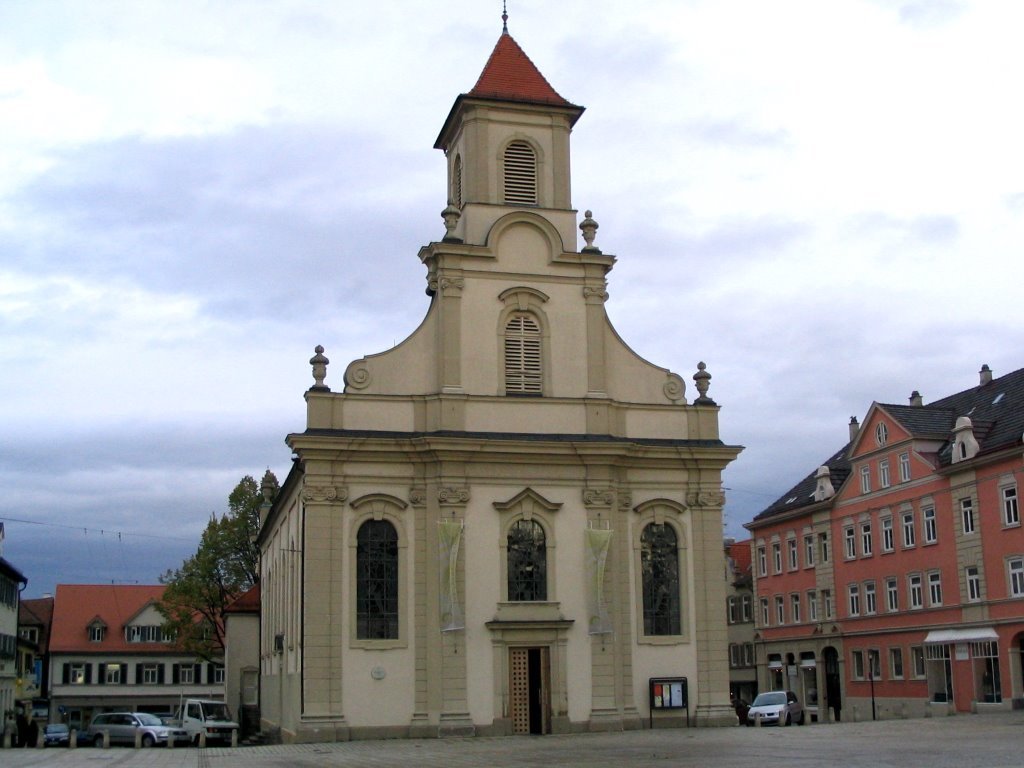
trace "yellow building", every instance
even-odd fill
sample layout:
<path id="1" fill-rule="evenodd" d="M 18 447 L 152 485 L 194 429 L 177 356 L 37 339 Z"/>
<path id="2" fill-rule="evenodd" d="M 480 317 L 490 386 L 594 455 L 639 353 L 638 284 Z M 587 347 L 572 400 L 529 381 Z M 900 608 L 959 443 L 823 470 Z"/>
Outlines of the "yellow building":
<path id="1" fill-rule="evenodd" d="M 719 440 L 717 405 L 707 394 L 710 375 L 694 357 L 696 393 L 688 397 L 683 377 L 640 358 L 620 338 L 606 317 L 607 275 L 617 260 L 594 245 L 597 224 L 588 211 L 579 225 L 570 197 L 570 133 L 584 109 L 561 98 L 505 30 L 473 89 L 457 98 L 434 145 L 447 157 L 448 191 L 444 238 L 419 250 L 431 300 L 422 324 L 396 348 L 348 364 L 341 393 L 331 390 L 323 348 L 315 352 L 305 431 L 287 436 L 296 461 L 261 525 L 261 713 L 264 729 L 278 730 L 285 741 L 458 734 L 544 733 L 697 724 L 731 724 L 722 554 L 721 471 L 741 450 Z"/>

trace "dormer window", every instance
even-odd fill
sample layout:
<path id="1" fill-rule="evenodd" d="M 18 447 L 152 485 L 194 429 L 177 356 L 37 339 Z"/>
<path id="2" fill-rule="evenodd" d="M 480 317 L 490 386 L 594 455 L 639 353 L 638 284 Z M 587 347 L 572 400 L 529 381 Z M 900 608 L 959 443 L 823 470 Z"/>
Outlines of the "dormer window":
<path id="1" fill-rule="evenodd" d="M 96 624 L 89 626 L 89 641 L 93 643 L 99 643 L 104 640 L 106 627 L 102 624 Z"/>
<path id="2" fill-rule="evenodd" d="M 538 204 L 537 187 L 537 164 L 536 155 L 533 148 L 528 142 L 521 140 L 514 140 L 506 148 L 504 154 L 504 200 L 506 204 L 534 205 Z"/>
<path id="3" fill-rule="evenodd" d="M 883 446 L 887 443 L 888 435 L 888 430 L 887 426 L 884 422 L 880 422 L 876 425 L 875 432 L 875 438 L 878 446 Z"/>

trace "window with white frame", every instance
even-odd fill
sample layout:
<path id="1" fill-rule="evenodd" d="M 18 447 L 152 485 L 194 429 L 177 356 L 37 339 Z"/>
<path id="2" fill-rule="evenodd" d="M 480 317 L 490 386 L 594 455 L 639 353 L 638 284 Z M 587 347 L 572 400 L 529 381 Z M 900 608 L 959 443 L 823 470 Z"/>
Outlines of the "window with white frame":
<path id="1" fill-rule="evenodd" d="M 886 577 L 886 607 L 888 612 L 895 612 L 899 610 L 898 589 L 898 581 L 896 577 Z"/>
<path id="2" fill-rule="evenodd" d="M 938 606 L 942 605 L 941 573 L 937 571 L 928 572 L 929 604 L 932 606 Z"/>
<path id="3" fill-rule="evenodd" d="M 1005 526 L 1015 526 L 1020 525 L 1020 519 L 1018 502 L 1017 487 L 1016 485 L 1001 487 L 1001 494 L 1003 514 L 1003 521 Z"/>
<path id="4" fill-rule="evenodd" d="M 880 657 L 880 651 L 877 649 L 871 649 L 867 651 L 868 669 L 871 679 L 878 680 L 882 679 Z"/>
<path id="5" fill-rule="evenodd" d="M 909 609 L 919 609 L 923 607 L 923 580 L 921 574 L 910 574 L 908 577 Z"/>
<path id="6" fill-rule="evenodd" d="M 891 484 L 889 459 L 883 459 L 879 461 L 879 484 L 881 488 L 888 488 Z"/>
<path id="7" fill-rule="evenodd" d="M 860 589 L 858 584 L 850 584 L 848 587 L 848 614 L 851 616 L 860 616 Z"/>
<path id="8" fill-rule="evenodd" d="M 798 625 L 801 621 L 801 597 L 799 593 L 793 593 L 791 596 L 791 622 Z"/>
<path id="9" fill-rule="evenodd" d="M 765 627 L 770 626 L 770 614 L 769 601 L 767 597 L 760 598 L 761 610 L 761 625 Z"/>
<path id="10" fill-rule="evenodd" d="M 881 547 L 883 552 L 890 552 L 894 551 L 894 538 L 893 521 L 891 517 L 883 517 L 880 521 L 882 536 L 882 542 Z"/>
<path id="11" fill-rule="evenodd" d="M 912 667 L 911 672 L 914 679 L 923 679 L 925 676 L 925 656 L 923 647 L 919 646 L 910 647 Z"/>
<path id="12" fill-rule="evenodd" d="M 916 543 L 916 532 L 914 512 L 912 510 L 903 512 L 901 517 L 902 523 L 902 529 L 903 547 L 907 548 L 914 547 Z"/>
<path id="13" fill-rule="evenodd" d="M 967 598 L 969 602 L 976 602 L 981 600 L 981 583 L 979 570 L 977 566 L 967 566 L 965 569 L 965 578 L 967 589 Z"/>
<path id="14" fill-rule="evenodd" d="M 743 643 L 743 664 L 747 667 L 753 667 L 755 664 L 754 643 Z"/>
<path id="15" fill-rule="evenodd" d="M 866 557 L 873 555 L 873 547 L 872 526 L 870 521 L 862 522 L 860 527 L 861 531 L 861 554 Z"/>
<path id="16" fill-rule="evenodd" d="M 889 651 L 890 671 L 891 678 L 899 680 L 904 678 L 903 652 L 901 647 L 890 647 Z"/>
<path id="17" fill-rule="evenodd" d="M 775 596 L 776 620 L 776 624 L 782 626 L 785 622 L 785 617 L 784 613 L 785 609 L 784 602 L 784 598 L 780 595 Z"/>
<path id="18" fill-rule="evenodd" d="M 980 694 L 980 700 L 986 703 L 1002 703 L 1002 683 L 999 665 L 998 641 L 975 641 L 970 643 L 970 655 L 973 662 L 975 680 L 980 682 L 979 690 Z"/>
<path id="19" fill-rule="evenodd" d="M 106 684 L 121 684 L 124 674 L 123 665 L 114 663 L 114 664 L 107 663 L 104 668 L 103 675 L 105 685 Z"/>
<path id="20" fill-rule="evenodd" d="M 910 456 L 908 451 L 903 453 L 899 454 L 899 462 L 900 482 L 908 482 L 911 478 Z"/>
<path id="21" fill-rule="evenodd" d="M 888 430 L 887 426 L 884 422 L 880 422 L 876 425 L 875 432 L 875 436 L 876 444 L 880 447 L 886 445 L 888 438 Z"/>
<path id="22" fill-rule="evenodd" d="M 159 680 L 159 665 L 155 664 L 142 664 L 141 683 L 149 685 L 158 684 Z"/>
<path id="23" fill-rule="evenodd" d="M 875 581 L 869 581 L 864 583 L 864 604 L 865 614 L 871 615 L 877 613 L 876 588 Z"/>
<path id="24" fill-rule="evenodd" d="M 1024 596 L 1024 558 L 1015 557 L 1008 560 L 1008 566 L 1010 593 L 1011 597 L 1020 597 Z"/>
<path id="25" fill-rule="evenodd" d="M 188 664 L 178 665 L 178 682 L 181 684 L 192 684 L 195 682 L 194 675 L 195 670 L 194 665 Z"/>
<path id="26" fill-rule="evenodd" d="M 727 596 L 727 620 L 730 625 L 738 622 L 738 611 L 737 598 L 734 596 Z"/>
<path id="27" fill-rule="evenodd" d="M 781 542 L 773 542 L 772 547 L 773 561 L 774 573 L 778 574 L 782 573 L 782 565 Z"/>
<path id="28" fill-rule="evenodd" d="M 740 644 L 732 643 L 729 646 L 729 666 L 735 668 L 741 666 L 742 653 Z"/>
<path id="29" fill-rule="evenodd" d="M 789 538 L 787 544 L 789 564 L 789 570 L 795 570 L 799 567 L 798 554 L 798 546 L 796 538 Z"/>
<path id="30" fill-rule="evenodd" d="M 830 550 L 829 535 L 827 532 L 819 533 L 819 541 L 821 557 L 821 563 L 828 563 L 830 559 Z"/>
<path id="31" fill-rule="evenodd" d="M 973 501 L 970 497 L 960 499 L 960 505 L 962 528 L 963 535 L 967 535 L 975 533 L 975 521 Z"/>
<path id="32" fill-rule="evenodd" d="M 765 546 L 762 545 L 757 547 L 758 562 L 759 576 L 763 577 L 767 576 L 767 559 Z"/>
<path id="33" fill-rule="evenodd" d="M 804 563 L 805 567 L 814 567 L 814 539 L 813 535 L 804 535 Z"/>
<path id="34" fill-rule="evenodd" d="M 86 665 L 83 663 L 71 663 L 69 666 L 70 670 L 68 678 L 68 683 L 75 685 L 81 685 L 87 683 Z"/>
<path id="35" fill-rule="evenodd" d="M 934 544 L 937 540 L 937 532 L 935 510 L 931 505 L 922 509 L 922 514 L 924 537 L 925 544 Z"/>
<path id="36" fill-rule="evenodd" d="M 851 652 L 852 668 L 852 678 L 856 680 L 861 680 L 865 679 L 865 668 L 863 651 L 859 650 L 854 650 Z"/>
<path id="37" fill-rule="evenodd" d="M 815 590 L 810 590 L 807 592 L 808 620 L 811 622 L 818 622 L 818 605 L 817 594 Z"/>
<path id="38" fill-rule="evenodd" d="M 99 624 L 94 624 L 89 627 L 89 640 L 93 643 L 98 643 L 103 641 L 105 636 L 106 626 Z"/>
<path id="39" fill-rule="evenodd" d="M 822 603 L 824 618 L 829 619 L 833 618 L 834 613 L 834 609 L 831 590 L 826 589 L 821 591 Z"/>
<path id="40" fill-rule="evenodd" d="M 846 559 L 853 559 L 856 555 L 856 540 L 855 531 L 853 526 L 848 526 L 844 528 L 844 552 Z"/>
<path id="41" fill-rule="evenodd" d="M 752 615 L 752 596 L 749 594 L 743 594 L 741 600 L 741 617 L 742 622 L 747 623 L 751 622 L 753 620 Z"/>
<path id="42" fill-rule="evenodd" d="M 213 667 L 213 678 L 212 682 L 215 684 L 223 684 L 225 681 L 225 667 L 221 664 L 215 664 Z"/>
<path id="43" fill-rule="evenodd" d="M 863 465 L 860 470 L 860 474 L 861 492 L 864 494 L 870 493 L 871 489 L 870 465 Z"/>

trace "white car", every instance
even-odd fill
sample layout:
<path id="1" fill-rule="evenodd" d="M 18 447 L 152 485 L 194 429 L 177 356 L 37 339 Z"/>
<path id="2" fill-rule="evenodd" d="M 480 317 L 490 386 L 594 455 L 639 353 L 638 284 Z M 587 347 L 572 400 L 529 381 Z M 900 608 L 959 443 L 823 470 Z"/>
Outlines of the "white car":
<path id="1" fill-rule="evenodd" d="M 759 694 L 754 700 L 747 713 L 746 724 L 753 727 L 759 718 L 762 725 L 784 725 L 788 726 L 795 722 L 802 726 L 805 722 L 806 714 L 796 695 L 790 691 L 772 691 Z"/>

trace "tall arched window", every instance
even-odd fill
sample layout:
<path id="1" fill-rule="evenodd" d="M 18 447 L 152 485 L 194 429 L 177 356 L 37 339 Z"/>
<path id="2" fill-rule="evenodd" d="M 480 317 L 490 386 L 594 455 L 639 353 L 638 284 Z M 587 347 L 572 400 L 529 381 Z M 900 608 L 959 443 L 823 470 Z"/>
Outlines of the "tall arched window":
<path id="1" fill-rule="evenodd" d="M 399 587 L 398 558 L 398 537 L 395 527 L 387 520 L 369 520 L 360 526 L 357 536 L 356 569 L 356 636 L 360 639 L 399 639 L 398 591 Z"/>
<path id="2" fill-rule="evenodd" d="M 544 529 L 537 521 L 523 519 L 515 522 L 508 531 L 507 548 L 508 601 L 547 601 L 547 573 L 546 540 Z"/>
<path id="3" fill-rule="evenodd" d="M 644 634 L 649 636 L 681 634 L 679 562 L 676 532 L 667 524 L 650 523 L 643 530 L 641 537 L 641 560 Z"/>
<path id="4" fill-rule="evenodd" d="M 517 312 L 510 317 L 506 325 L 504 345 L 505 371 L 505 394 L 538 396 L 542 394 L 541 331 L 536 319 L 531 314 Z"/>
<path id="5" fill-rule="evenodd" d="M 456 155 L 453 165 L 452 176 L 452 187 L 451 198 L 454 206 L 461 208 L 463 203 L 462 180 L 463 165 L 461 155 Z"/>
<path id="6" fill-rule="evenodd" d="M 506 203 L 536 205 L 538 201 L 537 196 L 537 165 L 536 156 L 533 148 L 528 142 L 521 140 L 511 141 L 504 151 L 504 199 Z"/>

